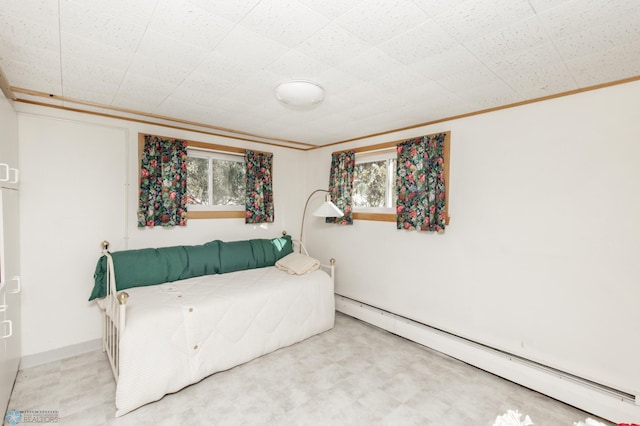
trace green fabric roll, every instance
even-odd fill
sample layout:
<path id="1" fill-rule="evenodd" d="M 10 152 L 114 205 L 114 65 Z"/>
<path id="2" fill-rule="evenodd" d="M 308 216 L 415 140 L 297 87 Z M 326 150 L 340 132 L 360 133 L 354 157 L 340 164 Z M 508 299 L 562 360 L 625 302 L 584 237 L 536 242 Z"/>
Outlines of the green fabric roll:
<path id="1" fill-rule="evenodd" d="M 229 242 L 213 241 L 198 246 L 177 246 L 153 249 L 126 250 L 112 253 L 117 289 L 118 291 L 133 287 L 155 285 L 199 276 L 272 266 L 281 258 L 293 252 L 293 243 L 289 235 L 273 239 L 259 239 Z M 89 301 L 106 296 L 106 270 L 107 266 L 106 257 L 102 256 L 98 261 L 94 275 L 94 286 Z"/>
<path id="2" fill-rule="evenodd" d="M 178 279 L 183 279 L 191 277 L 221 273 L 220 258 L 220 245 L 225 243 L 217 240 L 196 246 L 184 246 L 187 254 L 188 264 L 183 277 Z"/>
<path id="3" fill-rule="evenodd" d="M 221 245 L 220 250 L 220 255 L 221 273 L 227 273 L 241 270 L 257 268 L 257 263 L 252 250 L 250 242 L 248 241 L 242 241 L 226 242 Z"/>

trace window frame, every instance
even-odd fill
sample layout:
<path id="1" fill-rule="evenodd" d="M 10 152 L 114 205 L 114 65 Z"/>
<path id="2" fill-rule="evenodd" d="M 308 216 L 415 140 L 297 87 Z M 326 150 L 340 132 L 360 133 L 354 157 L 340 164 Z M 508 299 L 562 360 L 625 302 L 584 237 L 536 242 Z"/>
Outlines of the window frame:
<path id="1" fill-rule="evenodd" d="M 371 207 L 353 206 L 353 213 L 376 214 L 395 214 L 395 193 L 390 193 L 394 183 L 396 170 L 392 167 L 388 167 L 385 188 L 387 200 L 386 200 L 390 207 Z M 395 148 L 384 148 L 384 149 L 368 151 L 360 153 L 356 153 L 355 160 L 355 165 L 357 169 L 358 164 L 392 160 L 395 162 L 397 156 Z"/>
<path id="2" fill-rule="evenodd" d="M 444 177 L 446 188 L 446 197 L 445 201 L 446 217 L 445 225 L 449 225 L 450 219 L 449 211 L 450 191 L 450 180 L 449 176 L 450 162 L 450 141 L 451 131 L 443 131 L 419 136 L 409 137 L 399 140 L 354 148 L 353 150 L 356 154 L 356 158 L 361 154 L 378 151 L 391 148 L 395 150 L 398 144 L 417 137 L 428 137 L 437 134 L 445 134 L 444 145 Z M 392 213 L 361 211 L 353 211 L 353 219 L 357 220 L 382 221 L 387 222 L 396 222 L 395 205 Z"/>

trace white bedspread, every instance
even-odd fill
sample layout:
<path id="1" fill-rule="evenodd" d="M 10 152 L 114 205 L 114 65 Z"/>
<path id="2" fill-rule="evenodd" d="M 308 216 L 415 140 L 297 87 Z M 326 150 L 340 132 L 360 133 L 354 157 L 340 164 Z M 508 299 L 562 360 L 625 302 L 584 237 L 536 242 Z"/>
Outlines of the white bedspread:
<path id="1" fill-rule="evenodd" d="M 300 341 L 333 327 L 335 318 L 333 282 L 326 272 L 319 270 L 307 275 L 291 275 L 272 267 L 268 267 L 225 274 L 204 276 L 160 285 L 127 289 L 130 296 L 127 306 L 126 327 L 120 341 L 120 368 L 116 394 L 117 417 L 147 403 L 158 400 L 166 394 L 175 392 L 216 372 L 225 370 L 280 348 Z"/>

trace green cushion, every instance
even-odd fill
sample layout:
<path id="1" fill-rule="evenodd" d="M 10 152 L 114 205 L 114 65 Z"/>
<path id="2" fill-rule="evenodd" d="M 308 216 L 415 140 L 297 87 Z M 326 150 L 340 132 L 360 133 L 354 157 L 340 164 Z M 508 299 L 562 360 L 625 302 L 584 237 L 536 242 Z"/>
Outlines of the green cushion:
<path id="1" fill-rule="evenodd" d="M 154 249 L 127 250 L 110 253 L 113 259 L 116 282 L 118 290 L 141 286 L 154 285 L 212 273 L 219 273 L 220 269 L 218 250 L 219 241 L 214 241 L 204 245 L 196 246 L 179 246 Z M 103 297 L 106 293 L 106 259 L 104 255 L 98 262 L 94 276 L 95 285 L 90 298 Z"/>
<path id="2" fill-rule="evenodd" d="M 283 237 L 270 240 L 266 239 L 256 239 L 221 243 L 220 248 L 220 259 L 221 269 L 220 273 L 227 273 L 242 270 L 273 266 L 277 260 L 293 252 L 292 242 L 290 236 Z"/>
<path id="3" fill-rule="evenodd" d="M 205 275 L 223 273 L 269 266 L 273 266 L 277 260 L 293 252 L 292 238 L 288 236 L 272 239 L 259 239 L 230 242 L 212 241 L 203 245 L 191 246 L 177 246 L 154 249 L 126 250 L 112 253 L 117 289 L 121 290 L 139 286 L 155 285 Z M 94 287 L 89 300 L 104 297 L 106 293 L 106 257 L 102 256 L 98 261 L 94 275 Z"/>
<path id="4" fill-rule="evenodd" d="M 252 269 L 257 267 L 251 248 L 250 241 L 235 241 L 223 243 L 220 248 L 220 261 L 222 269 L 220 273 L 225 273 L 248 269 Z"/>
<path id="5" fill-rule="evenodd" d="M 252 241 L 261 241 L 266 252 L 273 254 L 273 257 L 265 258 L 265 262 L 269 264 L 264 266 L 271 266 L 275 265 L 275 262 L 289 254 L 293 253 L 293 243 L 290 235 L 286 235 L 281 237 L 268 240 L 249 240 Z"/>
<path id="6" fill-rule="evenodd" d="M 184 246 L 187 253 L 188 262 L 187 269 L 184 275 L 191 277 L 214 274 L 220 273 L 221 268 L 220 263 L 220 256 L 219 251 L 221 243 L 223 242 L 215 240 L 198 246 Z"/>

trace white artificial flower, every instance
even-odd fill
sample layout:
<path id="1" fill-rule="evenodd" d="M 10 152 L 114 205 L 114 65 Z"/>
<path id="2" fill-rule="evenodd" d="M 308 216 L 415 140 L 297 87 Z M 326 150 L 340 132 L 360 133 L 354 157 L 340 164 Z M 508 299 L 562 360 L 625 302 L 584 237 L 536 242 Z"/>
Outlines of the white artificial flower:
<path id="1" fill-rule="evenodd" d="M 584 422 L 582 421 L 573 423 L 574 426 L 606 426 L 606 425 L 600 422 L 590 418 L 587 418 Z"/>
<path id="2" fill-rule="evenodd" d="M 493 426 L 530 426 L 535 425 L 527 414 L 524 419 L 521 420 L 522 414 L 516 410 L 508 410 L 506 413 L 497 417 Z"/>

